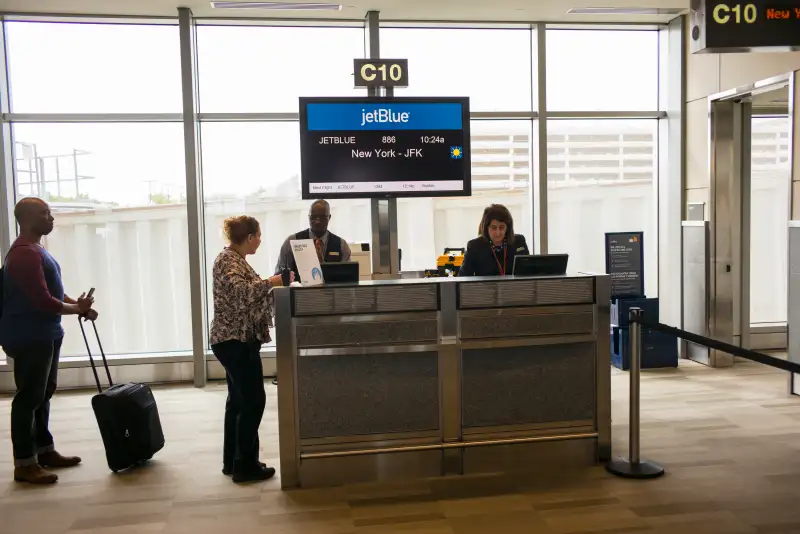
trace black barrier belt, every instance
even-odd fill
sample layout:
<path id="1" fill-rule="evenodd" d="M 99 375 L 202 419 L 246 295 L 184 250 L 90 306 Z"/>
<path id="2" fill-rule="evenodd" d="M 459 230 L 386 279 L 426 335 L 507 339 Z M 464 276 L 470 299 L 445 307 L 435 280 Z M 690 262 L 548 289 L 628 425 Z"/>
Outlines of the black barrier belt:
<path id="1" fill-rule="evenodd" d="M 660 323 L 656 322 L 650 322 L 643 318 L 635 318 L 631 317 L 631 321 L 637 322 L 643 327 L 669 334 L 687 341 L 759 363 L 794 373 L 800 373 L 800 364 L 795 363 L 784 360 L 706 337 Z"/>

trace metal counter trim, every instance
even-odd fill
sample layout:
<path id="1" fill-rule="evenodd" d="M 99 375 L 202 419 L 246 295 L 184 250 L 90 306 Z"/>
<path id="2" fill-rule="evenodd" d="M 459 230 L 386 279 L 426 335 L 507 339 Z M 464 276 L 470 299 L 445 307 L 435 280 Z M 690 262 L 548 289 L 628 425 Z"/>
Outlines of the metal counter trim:
<path id="1" fill-rule="evenodd" d="M 327 315 L 311 316 L 293 317 L 293 321 L 295 326 L 308 325 L 316 326 L 322 324 L 336 324 L 354 322 L 398 321 L 405 320 L 437 320 L 438 311 L 413 311 L 411 312 L 373 313 L 359 314 Z"/>
<path id="2" fill-rule="evenodd" d="M 528 315 L 542 315 L 572 313 L 592 313 L 594 310 L 594 305 L 585 303 L 577 303 L 573 304 L 545 305 L 530 307 L 491 308 L 471 309 L 458 309 L 458 317 L 488 317 Z"/>
<path id="3" fill-rule="evenodd" d="M 305 438 L 300 440 L 301 448 L 311 448 L 359 444 L 372 444 L 378 442 L 388 443 L 390 442 L 413 441 L 429 441 L 433 439 L 439 440 L 441 434 L 439 430 L 433 430 L 429 431 L 403 432 L 378 434 L 341 436 L 322 438 Z"/>
<path id="4" fill-rule="evenodd" d="M 595 334 L 579 334 L 577 335 L 537 336 L 521 336 L 517 338 L 510 339 L 504 338 L 492 338 L 476 340 L 462 341 L 457 345 L 462 349 L 476 349 L 499 348 L 505 348 L 527 346 L 533 346 L 580 343 L 586 342 L 593 343 L 596 338 Z"/>
<path id="5" fill-rule="evenodd" d="M 594 439 L 598 437 L 597 431 L 592 433 L 571 434 L 502 439 L 479 441 L 464 441 L 436 444 L 367 449 L 359 449 L 344 451 L 337 451 L 313 453 L 300 453 L 300 460 L 307 460 L 353 456 L 415 452 L 438 450 L 456 449 L 476 447 L 510 445 L 531 443 L 589 439 Z"/>
<path id="6" fill-rule="evenodd" d="M 298 349 L 298 357 L 321 356 L 356 355 L 393 354 L 415 352 L 435 352 L 439 350 L 439 345 L 435 343 L 429 344 L 401 344 L 394 345 L 378 344 L 373 345 L 345 346 L 317 348 L 308 348 Z"/>

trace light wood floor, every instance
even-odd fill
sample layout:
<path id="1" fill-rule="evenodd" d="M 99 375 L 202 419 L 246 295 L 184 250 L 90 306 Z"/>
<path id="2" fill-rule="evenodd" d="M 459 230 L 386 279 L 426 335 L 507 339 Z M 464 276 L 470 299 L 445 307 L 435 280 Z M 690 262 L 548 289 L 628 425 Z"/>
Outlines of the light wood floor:
<path id="1" fill-rule="evenodd" d="M 800 533 L 800 398 L 786 395 L 786 374 L 746 362 L 727 370 L 714 370 L 686 362 L 677 370 L 645 371 L 642 386 L 642 455 L 664 463 L 668 475 L 654 481 L 632 481 L 613 478 L 600 467 L 556 479 L 516 480 L 504 476 L 461 480 L 438 480 L 388 485 L 282 492 L 278 480 L 238 488 L 220 473 L 221 424 L 225 394 L 221 384 L 201 390 L 187 386 L 155 388 L 168 444 L 150 467 L 125 475 L 111 475 L 105 464 L 101 442 L 89 404 L 91 392 L 59 394 L 53 403 L 52 424 L 60 451 L 84 456 L 83 466 L 60 472 L 61 481 L 54 487 L 31 487 L 13 483 L 8 421 L 10 398 L 0 398 L 0 533 L 5 534 L 183 534 L 230 533 L 321 534 L 489 534 L 606 532 L 699 533 Z M 612 371 L 615 454 L 624 454 L 627 442 L 627 374 Z M 268 409 L 262 425 L 263 460 L 276 465 L 278 456 L 275 387 L 268 383 Z"/>

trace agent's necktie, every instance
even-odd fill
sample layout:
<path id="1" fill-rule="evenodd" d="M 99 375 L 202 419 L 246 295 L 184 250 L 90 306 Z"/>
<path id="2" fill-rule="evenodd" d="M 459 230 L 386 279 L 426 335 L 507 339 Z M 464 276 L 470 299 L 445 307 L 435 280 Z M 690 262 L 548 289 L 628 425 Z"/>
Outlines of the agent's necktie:
<path id="1" fill-rule="evenodd" d="M 314 242 L 314 243 L 318 258 L 321 263 L 323 260 L 323 247 L 321 239 L 315 237 Z"/>

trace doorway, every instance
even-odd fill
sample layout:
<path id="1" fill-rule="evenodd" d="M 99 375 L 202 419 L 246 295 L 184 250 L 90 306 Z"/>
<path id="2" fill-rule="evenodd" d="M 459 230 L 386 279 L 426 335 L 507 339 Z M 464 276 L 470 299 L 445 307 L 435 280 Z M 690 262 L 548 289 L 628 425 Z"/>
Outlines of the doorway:
<path id="1" fill-rule="evenodd" d="M 791 130 L 790 77 L 786 76 L 712 97 L 710 101 L 710 143 L 709 240 L 708 329 L 711 337 L 740 346 L 760 350 L 785 350 L 787 344 L 788 226 L 791 210 Z M 712 350 L 704 362 L 716 368 L 733 365 L 733 356 Z"/>

